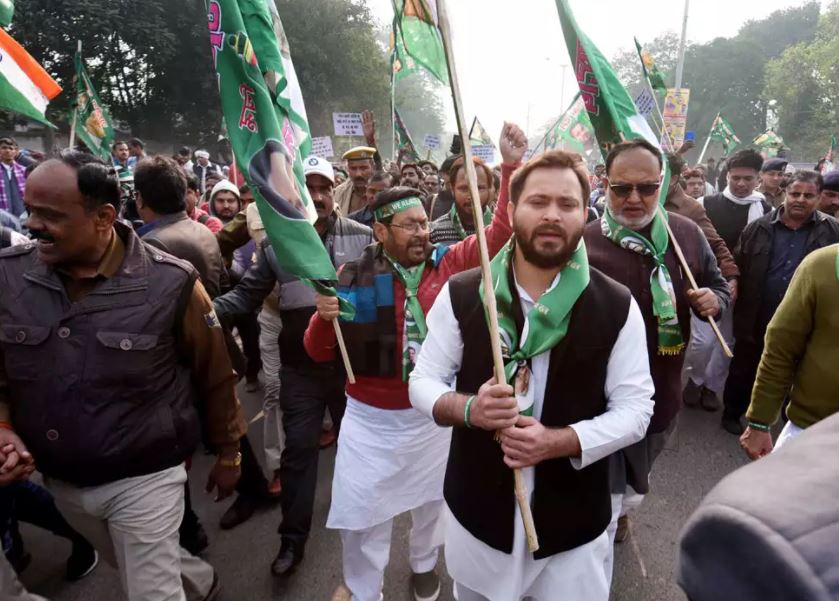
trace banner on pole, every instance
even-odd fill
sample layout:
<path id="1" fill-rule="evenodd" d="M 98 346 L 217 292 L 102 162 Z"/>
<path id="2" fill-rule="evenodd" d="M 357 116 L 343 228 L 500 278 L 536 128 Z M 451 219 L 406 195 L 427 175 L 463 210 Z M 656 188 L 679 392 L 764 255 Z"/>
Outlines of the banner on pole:
<path id="1" fill-rule="evenodd" d="M 685 141 L 686 128 L 690 90 L 683 88 L 680 89 L 668 88 L 665 98 L 663 112 L 664 128 L 667 135 L 663 135 L 662 146 L 675 152 Z M 669 149 L 669 141 L 672 141 L 673 149 Z"/>
<path id="2" fill-rule="evenodd" d="M 644 88 L 634 99 L 635 104 L 638 110 L 639 114 L 646 118 L 650 116 L 654 110 L 655 102 L 654 98 L 648 89 Z"/>
<path id="3" fill-rule="evenodd" d="M 439 135 L 427 134 L 424 138 L 423 144 L 425 148 L 433 150 L 438 150 L 441 146 L 441 139 Z"/>
<path id="4" fill-rule="evenodd" d="M 329 136 L 323 136 L 321 137 L 316 137 L 312 138 L 312 145 L 311 154 L 327 159 L 334 157 L 334 152 L 331 137 Z"/>
<path id="5" fill-rule="evenodd" d="M 337 136 L 364 136 L 362 122 L 362 117 L 361 113 L 333 113 L 334 134 Z"/>

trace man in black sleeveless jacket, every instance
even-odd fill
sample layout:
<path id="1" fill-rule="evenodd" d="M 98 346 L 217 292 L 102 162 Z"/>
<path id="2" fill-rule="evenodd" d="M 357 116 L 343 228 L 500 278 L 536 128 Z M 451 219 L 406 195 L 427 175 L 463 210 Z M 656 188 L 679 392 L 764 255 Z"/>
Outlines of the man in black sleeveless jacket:
<path id="1" fill-rule="evenodd" d="M 508 213 L 515 233 L 510 243 L 493 259 L 491 268 L 508 379 L 513 385 L 495 384 L 479 269 L 456 274 L 441 292 L 427 319 L 428 335 L 410 380 L 411 404 L 443 426 L 454 426 L 443 493 L 449 514 L 446 536 L 446 564 L 456 584 L 459 601 L 504 601 L 526 597 L 539 601 L 562 598 L 589 601 L 608 600 L 612 550 L 606 530 L 611 518 L 608 462 L 601 459 L 643 437 L 653 411 L 653 388 L 646 351 L 643 318 L 628 289 L 595 269 L 590 269 L 582 236 L 586 221 L 589 190 L 588 174 L 579 156 L 555 150 L 530 161 L 511 179 Z M 526 548 L 524 530 L 515 501 L 512 468 L 523 470 L 540 547 L 533 555 Z M 493 438 L 498 431 L 501 445 Z"/>

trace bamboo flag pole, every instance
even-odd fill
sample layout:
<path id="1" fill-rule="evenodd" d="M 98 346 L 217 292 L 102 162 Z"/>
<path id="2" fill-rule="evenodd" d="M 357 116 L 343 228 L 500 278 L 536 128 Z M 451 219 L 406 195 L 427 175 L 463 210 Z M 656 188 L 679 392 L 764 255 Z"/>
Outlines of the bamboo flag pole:
<path id="1" fill-rule="evenodd" d="M 666 127 L 666 124 L 655 93 L 648 75 L 645 80 L 653 100 L 658 115 L 661 123 L 661 127 L 662 137 L 666 137 L 667 142 L 672 153 L 674 153 L 679 149 L 676 149 L 673 141 Z"/>
<path id="2" fill-rule="evenodd" d="M 673 232 L 665 215 L 663 221 L 666 227 L 671 243 L 683 270 L 688 279 L 690 285 L 695 291 L 700 289 L 685 258 L 682 250 Z M 718 340 L 726 357 L 733 358 L 733 353 L 724 338 L 714 318 L 710 317 L 707 321 Z M 659 204 L 659 209 L 664 213 L 663 207 Z"/>
<path id="3" fill-rule="evenodd" d="M 75 143 L 76 132 L 78 113 L 78 95 L 75 90 L 73 92 L 76 97 L 75 102 L 76 105 L 73 112 L 69 142 L 69 148 L 72 149 Z M 77 42 L 77 51 L 81 56 L 82 48 L 82 41 L 79 39 Z"/>
<path id="4" fill-rule="evenodd" d="M 339 348 L 345 368 L 348 382 L 355 385 L 354 373 L 351 366 L 350 359 L 348 354 L 340 327 L 338 318 L 333 320 L 334 329 Z"/>
<path id="5" fill-rule="evenodd" d="M 445 0 L 436 0 L 437 5 L 439 25 L 445 50 L 452 95 L 458 128 L 461 137 L 465 171 L 467 176 L 474 215 L 480 215 L 482 211 L 478 189 L 476 172 L 472 157 L 472 148 L 463 117 L 463 113 L 458 80 L 451 42 L 451 32 Z M 499 383 L 506 381 L 500 341 L 495 293 L 493 289 L 486 237 L 482 227 L 477 227 L 476 231 L 480 257 L 486 312 L 488 317 L 495 376 Z M 539 547 L 522 470 L 514 469 L 515 493 L 522 516 L 528 547 L 531 552 L 535 552 Z"/>

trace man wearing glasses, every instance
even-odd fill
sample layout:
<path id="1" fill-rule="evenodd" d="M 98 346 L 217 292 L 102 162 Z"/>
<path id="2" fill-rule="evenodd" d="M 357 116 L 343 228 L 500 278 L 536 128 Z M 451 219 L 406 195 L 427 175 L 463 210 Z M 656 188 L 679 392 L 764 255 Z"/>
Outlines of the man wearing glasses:
<path id="1" fill-rule="evenodd" d="M 658 202 L 663 158 L 658 149 L 645 140 L 632 140 L 614 146 L 606 158 L 606 205 L 603 218 L 588 225 L 584 235 L 590 265 L 628 287 L 638 303 L 645 321 L 650 368 L 655 387 L 653 416 L 644 439 L 609 457 L 613 513 L 609 533 L 619 542 L 629 535 L 627 511 L 639 505 L 649 488 L 648 478 L 652 465 L 673 429 L 682 401 L 681 377 L 685 346 L 690 337 L 691 311 L 703 320 L 717 316 L 729 303 L 728 287 L 718 268 L 716 259 L 700 228 L 692 221 L 677 214 L 665 212 Z M 665 220 L 667 220 L 700 289 L 691 290 L 668 235 Z"/>
<path id="2" fill-rule="evenodd" d="M 340 325 L 355 376 L 355 383 L 346 383 L 347 405 L 339 437 L 328 528 L 339 529 L 343 547 L 343 572 L 346 585 L 332 598 L 359 601 L 379 601 L 389 556 L 393 517 L 410 510 L 413 523 L 409 544 L 414 598 L 432 601 L 439 596 L 440 582 L 435 569 L 442 541 L 443 482 L 451 435 L 412 407 L 408 393 L 408 378 L 427 332 L 425 316 L 451 275 L 479 266 L 478 244 L 474 235 L 448 247 L 429 243 L 429 221 L 418 190 L 399 186 L 377 195 L 373 208 L 375 217 L 374 232 L 378 243 L 367 247 L 359 259 L 344 264 L 339 274 L 338 294 L 353 303 L 356 314 L 349 320 L 341 319 Z M 504 161 L 502 168 L 502 192 L 489 226 L 485 230 L 490 255 L 497 253 L 513 234 L 507 214 L 507 182 L 523 156 L 527 146 L 525 133 L 515 125 L 505 124 L 499 144 Z M 339 317 L 338 299 L 321 295 L 304 339 L 306 350 L 315 361 L 336 361 L 336 336 L 332 321 Z"/>
<path id="3" fill-rule="evenodd" d="M 816 171 L 800 170 L 793 175 L 781 206 L 745 227 L 735 251 L 735 258 L 740 269 L 740 294 L 734 310 L 734 332 L 737 343 L 737 351 L 731 365 L 724 393 L 726 411 L 739 420 L 749 406 L 759 363 L 764 349 L 764 340 L 768 325 L 784 297 L 793 275 L 804 258 L 815 250 L 839 242 L 839 221 L 817 210 L 823 188 L 823 176 Z"/>

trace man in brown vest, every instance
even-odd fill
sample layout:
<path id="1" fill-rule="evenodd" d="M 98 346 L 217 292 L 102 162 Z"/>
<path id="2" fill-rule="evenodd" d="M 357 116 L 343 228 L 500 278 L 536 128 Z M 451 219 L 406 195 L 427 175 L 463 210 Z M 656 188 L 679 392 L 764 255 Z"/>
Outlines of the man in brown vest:
<path id="1" fill-rule="evenodd" d="M 453 426 L 444 492 L 447 510 L 446 562 L 461 601 L 551 600 L 604 601 L 608 598 L 612 548 L 606 531 L 612 517 L 608 462 L 599 460 L 644 437 L 653 409 L 653 389 L 646 352 L 643 317 L 627 288 L 588 265 L 586 246 L 581 240 L 587 216 L 590 177 L 578 155 L 554 150 L 534 158 L 512 176 L 507 213 L 513 225 L 513 240 L 492 260 L 491 269 L 499 316 L 500 336 L 510 385 L 494 383 L 489 331 L 481 298 L 481 272 L 476 268 L 451 277 L 427 317 L 428 335 L 410 380 L 412 405 L 442 426 Z M 514 502 L 513 468 L 523 470 L 541 548 L 533 555 L 526 549 L 523 525 Z M 500 446 L 494 440 L 494 432 L 500 431 Z"/>
<path id="2" fill-rule="evenodd" d="M 70 524 L 92 542 L 104 559 L 120 570 L 128 601 L 160 599 L 211 600 L 220 590 L 213 568 L 181 548 L 177 541 L 184 503 L 185 462 L 200 439 L 196 404 L 201 399 L 209 438 L 220 454 L 208 480 L 208 490 L 218 487 L 218 498 L 230 495 L 239 477 L 239 440 L 246 429 L 234 388 L 236 380 L 210 299 L 191 265 L 144 244 L 130 227 L 116 221 L 120 190 L 113 170 L 90 155 L 71 151 L 40 165 L 31 173 L 25 195 L 31 235 L 39 241 L 0 252 L 0 448 L 14 447 L 5 464 L 36 462 L 58 507 Z"/>
<path id="3" fill-rule="evenodd" d="M 611 456 L 611 466 L 614 518 L 610 531 L 620 526 L 619 541 L 628 535 L 627 511 L 640 503 L 649 488 L 648 478 L 653 462 L 664 446 L 682 402 L 681 378 L 685 345 L 690 338 L 690 311 L 703 318 L 715 317 L 729 303 L 729 289 L 719 270 L 716 259 L 700 228 L 691 220 L 658 207 L 663 159 L 657 148 L 645 140 L 639 139 L 619 144 L 612 149 L 606 160 L 606 209 L 603 218 L 588 225 L 584 236 L 591 265 L 627 286 L 639 304 L 646 326 L 648 355 L 655 388 L 655 410 L 645 439 Z M 698 290 L 689 289 L 686 277 L 669 239 L 664 219 L 668 221 L 699 286 Z M 617 513 L 623 516 L 618 524 Z"/>

